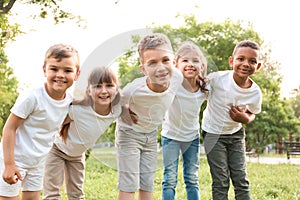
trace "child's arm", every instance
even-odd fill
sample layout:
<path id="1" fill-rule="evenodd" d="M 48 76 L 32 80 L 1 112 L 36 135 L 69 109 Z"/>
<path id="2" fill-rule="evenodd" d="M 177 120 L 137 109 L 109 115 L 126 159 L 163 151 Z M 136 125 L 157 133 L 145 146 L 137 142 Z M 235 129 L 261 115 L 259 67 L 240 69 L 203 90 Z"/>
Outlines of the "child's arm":
<path id="1" fill-rule="evenodd" d="M 3 174 L 2 173 L 3 180 L 9 184 L 13 184 L 17 183 L 18 180 L 23 180 L 23 178 L 20 173 L 15 164 L 14 155 L 15 140 L 16 136 L 16 131 L 19 126 L 25 121 L 21 118 L 12 113 L 11 113 L 7 120 L 3 129 L 3 136 L 2 140 L 3 146 L 4 162 L 5 168 Z"/>
<path id="2" fill-rule="evenodd" d="M 229 112 L 230 116 L 234 121 L 239 122 L 243 124 L 247 124 L 251 122 L 255 119 L 255 114 L 251 113 L 248 109 L 242 110 L 237 106 L 232 106 Z"/>
<path id="3" fill-rule="evenodd" d="M 126 105 L 122 106 L 122 112 L 120 116 L 125 123 L 129 125 L 132 125 L 132 123 L 137 124 L 137 119 L 138 121 L 137 115 L 132 111 L 130 109 L 127 103 Z"/>
<path id="4" fill-rule="evenodd" d="M 59 132 L 60 137 L 62 137 L 63 142 L 66 143 L 66 140 L 68 135 L 68 131 L 70 124 L 71 120 L 72 121 L 69 115 L 67 115 L 63 123 Z"/>

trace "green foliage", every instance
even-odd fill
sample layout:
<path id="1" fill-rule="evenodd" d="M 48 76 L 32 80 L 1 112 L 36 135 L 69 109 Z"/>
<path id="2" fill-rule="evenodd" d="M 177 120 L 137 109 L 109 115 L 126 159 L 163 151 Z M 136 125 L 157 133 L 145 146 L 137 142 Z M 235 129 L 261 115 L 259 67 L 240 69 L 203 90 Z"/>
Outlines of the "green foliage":
<path id="1" fill-rule="evenodd" d="M 208 72 L 230 69 L 228 62 L 228 57 L 231 56 L 233 49 L 237 42 L 246 39 L 250 39 L 255 41 L 260 44 L 262 43 L 262 39 L 259 37 L 258 33 L 254 31 L 252 26 L 250 23 L 246 25 L 242 24 L 242 21 L 233 22 L 229 18 L 225 22 L 219 23 L 212 22 L 210 21 L 202 23 L 197 22 L 197 20 L 194 15 L 187 15 L 183 16 L 185 20 L 185 24 L 184 24 L 178 28 L 173 28 L 168 25 L 153 28 L 155 32 L 161 32 L 166 34 L 170 39 L 175 49 L 184 41 L 192 41 L 202 48 L 206 52 L 206 56 L 208 60 Z"/>
<path id="2" fill-rule="evenodd" d="M 197 21 L 194 15 L 189 15 L 185 16 L 178 16 L 184 18 L 184 25 L 174 28 L 168 24 L 154 27 L 153 31 L 166 34 L 170 39 L 175 50 L 184 41 L 192 41 L 202 48 L 205 53 L 208 60 L 208 73 L 220 70 L 230 70 L 228 63 L 228 58 L 231 54 L 237 42 L 247 39 L 253 40 L 262 46 L 261 56 L 262 66 L 260 70 L 254 74 L 251 78 L 261 87 L 263 95 L 262 112 L 256 116 L 256 120 L 246 126 L 248 143 L 250 147 L 254 148 L 258 145 L 262 147 L 277 140 L 278 142 L 283 137 L 287 138 L 288 134 L 299 133 L 299 118 L 295 117 L 290 105 L 286 101 L 280 98 L 280 86 L 282 78 L 278 71 L 282 65 L 276 61 L 272 60 L 270 56 L 271 50 L 267 44 L 263 43 L 263 39 L 259 35 L 253 28 L 252 24 L 239 21 L 234 22 L 228 19 L 221 23 L 207 22 L 201 23 Z M 123 57 L 119 58 L 120 65 L 119 72 L 121 82 L 123 86 L 137 77 L 142 75 L 139 71 L 139 65 L 137 57 L 136 59 L 133 49 Z M 295 115 L 297 112 L 297 105 L 294 104 Z M 206 104 L 200 109 L 203 111 Z M 199 119 L 202 120 L 202 112 Z"/>
<path id="3" fill-rule="evenodd" d="M 7 60 L 5 54 L 4 56 L 4 52 L 0 50 L 0 78 L 0 129 L 1 133 L 0 134 L 0 138 L 1 138 L 3 126 L 10 112 L 10 109 L 14 103 L 16 98 L 18 94 L 17 90 L 18 82 L 13 73 L 12 69 L 7 67 L 6 64 Z"/>
<path id="4" fill-rule="evenodd" d="M 62 8 L 61 4 L 62 0 L 21 0 L 18 2 L 25 4 L 38 6 L 40 8 L 38 14 L 34 14 L 33 17 L 34 19 L 38 17 L 45 19 L 46 18 L 52 17 L 54 21 L 55 24 L 63 23 L 67 20 L 75 20 L 78 25 L 78 26 L 82 26 L 84 21 L 80 16 L 74 14 L 63 9 Z M 16 1 L 17 0 L 6 0 L 0 2 L 0 16 L 2 15 L 11 14 L 11 12 L 10 11 Z"/>
<path id="5" fill-rule="evenodd" d="M 18 82 L 14 74 L 12 69 L 7 65 L 8 59 L 5 53 L 5 48 L 9 42 L 14 41 L 15 37 L 19 34 L 23 33 L 20 29 L 20 24 L 10 24 L 8 16 L 13 15 L 10 11 L 16 1 L 14 0 L 5 0 L 0 2 L 0 115 L 0 139 L 2 135 L 2 129 L 5 122 L 10 112 L 10 109 L 14 103 L 16 99 L 18 94 L 17 90 L 18 86 Z M 42 18 L 46 18 L 51 14 L 56 24 L 62 23 L 67 19 L 72 19 L 70 20 L 78 19 L 78 25 L 81 25 L 82 20 L 80 16 L 76 16 L 71 13 L 62 10 L 60 4 L 61 0 L 32 0 L 28 1 L 19 1 L 22 3 L 40 6 L 40 12 L 39 16 Z"/>
<path id="6" fill-rule="evenodd" d="M 14 75 L 13 70 L 7 66 L 8 60 L 8 59 L 5 53 L 5 47 L 9 41 L 12 41 L 20 32 L 18 29 L 18 25 L 11 25 L 7 23 L 7 16 L 3 15 L 0 15 L 0 35 L 1 33 L 0 42 L 0 132 L 0 139 L 2 135 L 2 129 L 7 118 L 10 112 L 10 109 L 14 103 L 15 99 L 17 98 L 18 92 L 17 93 L 18 82 L 15 76 Z"/>

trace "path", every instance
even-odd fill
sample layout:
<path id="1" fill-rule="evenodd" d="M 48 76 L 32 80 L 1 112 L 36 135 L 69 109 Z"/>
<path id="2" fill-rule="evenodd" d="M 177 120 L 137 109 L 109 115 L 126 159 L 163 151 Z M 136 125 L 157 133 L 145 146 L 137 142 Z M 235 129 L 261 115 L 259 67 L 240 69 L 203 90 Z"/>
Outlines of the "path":
<path id="1" fill-rule="evenodd" d="M 300 164 L 300 158 L 292 157 L 288 160 L 287 158 L 268 157 L 250 157 L 252 156 L 248 157 L 247 155 L 247 161 L 249 162 L 253 162 L 267 164 Z"/>

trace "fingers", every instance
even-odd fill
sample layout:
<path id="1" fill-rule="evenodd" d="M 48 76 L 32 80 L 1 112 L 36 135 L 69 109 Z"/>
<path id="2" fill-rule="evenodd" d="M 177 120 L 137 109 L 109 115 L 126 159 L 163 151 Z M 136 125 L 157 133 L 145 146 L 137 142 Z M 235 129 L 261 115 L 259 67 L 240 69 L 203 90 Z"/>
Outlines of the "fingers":
<path id="1" fill-rule="evenodd" d="M 16 172 L 16 176 L 17 182 L 18 180 L 23 181 L 23 178 L 20 172 L 18 171 Z"/>
<path id="2" fill-rule="evenodd" d="M 137 124 L 138 118 L 138 117 L 130 108 L 129 111 L 130 117 L 133 123 L 136 124 Z"/>
<path id="3" fill-rule="evenodd" d="M 18 169 L 13 169 L 15 170 L 10 170 L 4 171 L 3 175 L 2 176 L 3 180 L 7 183 L 10 184 L 14 184 L 18 182 L 19 180 L 22 181 L 23 179 L 22 175 L 21 174 Z"/>

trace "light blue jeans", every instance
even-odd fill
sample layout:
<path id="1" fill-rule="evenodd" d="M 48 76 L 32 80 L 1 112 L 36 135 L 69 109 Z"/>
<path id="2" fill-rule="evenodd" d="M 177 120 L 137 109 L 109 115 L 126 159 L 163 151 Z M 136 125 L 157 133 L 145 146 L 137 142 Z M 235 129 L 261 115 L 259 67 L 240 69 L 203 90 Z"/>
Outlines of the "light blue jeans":
<path id="1" fill-rule="evenodd" d="M 182 153 L 183 171 L 184 180 L 186 187 L 187 200 L 196 200 L 200 199 L 199 185 L 198 176 L 200 157 L 199 151 L 200 147 L 199 138 L 196 139 L 190 142 L 182 142 L 166 138 L 167 137 L 162 137 L 162 146 L 164 169 L 164 179 L 162 183 L 162 200 L 174 200 L 176 187 L 178 178 L 178 164 L 180 152 Z"/>

